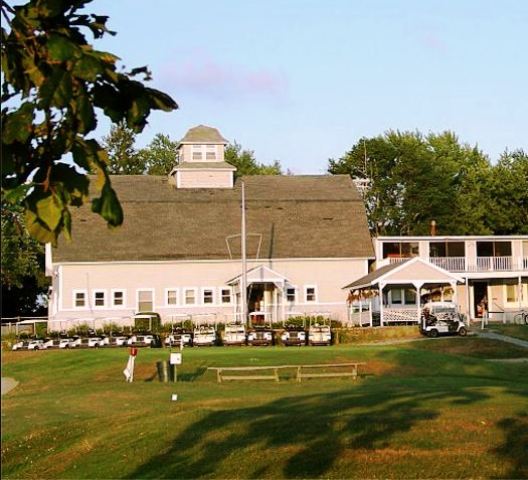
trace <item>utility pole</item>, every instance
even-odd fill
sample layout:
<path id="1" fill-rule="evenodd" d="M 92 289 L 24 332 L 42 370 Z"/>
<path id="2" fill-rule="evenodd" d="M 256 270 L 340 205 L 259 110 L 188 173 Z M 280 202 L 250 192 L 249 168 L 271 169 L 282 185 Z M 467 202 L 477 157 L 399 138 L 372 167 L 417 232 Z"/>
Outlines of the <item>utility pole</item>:
<path id="1" fill-rule="evenodd" d="M 242 265 L 241 288 L 241 311 L 244 324 L 247 324 L 248 320 L 247 315 L 247 263 L 246 240 L 246 220 L 245 197 L 245 185 L 243 181 L 241 181 L 242 208 L 241 215 L 241 249 Z"/>

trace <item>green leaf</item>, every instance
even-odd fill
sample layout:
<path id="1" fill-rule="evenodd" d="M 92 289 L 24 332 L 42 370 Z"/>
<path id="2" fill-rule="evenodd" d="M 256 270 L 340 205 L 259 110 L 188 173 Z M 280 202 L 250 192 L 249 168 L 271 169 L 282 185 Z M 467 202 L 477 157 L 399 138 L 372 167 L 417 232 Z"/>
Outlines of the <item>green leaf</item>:
<path id="1" fill-rule="evenodd" d="M 49 195 L 41 199 L 36 202 L 36 213 L 37 217 L 45 223 L 52 231 L 56 229 L 60 222 L 62 217 L 62 206 L 60 202 L 56 196 L 50 193 Z"/>
<path id="2" fill-rule="evenodd" d="M 4 190 L 2 193 L 2 199 L 6 202 L 14 205 L 23 203 L 23 201 L 26 197 L 30 189 L 34 187 L 32 183 L 22 184 L 12 189 L 8 190 Z"/>
<path id="3" fill-rule="evenodd" d="M 99 214 L 108 222 L 109 226 L 118 226 L 122 224 L 123 220 L 123 211 L 116 194 L 114 190 L 111 188 L 109 179 L 108 178 L 103 187 L 99 198 L 95 198 L 92 202 L 92 211 Z"/>
<path id="4" fill-rule="evenodd" d="M 82 94 L 80 91 L 73 103 L 76 113 L 76 117 L 79 123 L 78 129 L 79 133 L 85 134 L 95 129 L 96 125 L 96 121 L 93 107 L 87 94 L 84 91 Z"/>
<path id="5" fill-rule="evenodd" d="M 95 56 L 88 54 L 83 54 L 81 58 L 76 62 L 73 71 L 73 75 L 84 80 L 92 82 L 96 80 L 97 76 L 103 72 L 104 68 L 100 61 Z"/>
<path id="6" fill-rule="evenodd" d="M 10 144 L 16 141 L 23 143 L 27 140 L 32 131 L 32 126 L 34 110 L 34 106 L 31 102 L 26 102 L 21 105 L 19 109 L 12 113 L 6 116 L 2 126 L 2 143 Z"/>
<path id="7" fill-rule="evenodd" d="M 41 101 L 41 106 L 43 109 L 47 109 L 51 107 L 63 108 L 67 106 L 72 96 L 72 79 L 70 73 L 58 68 L 54 68 L 52 75 L 46 79 L 40 90 L 39 94 Z"/>
<path id="8" fill-rule="evenodd" d="M 56 244 L 56 234 L 40 222 L 36 214 L 32 210 L 27 209 L 25 213 L 25 221 L 28 232 L 32 237 L 41 243 L 49 243 Z"/>
<path id="9" fill-rule="evenodd" d="M 49 55 L 52 60 L 59 61 L 64 61 L 72 59 L 78 51 L 78 47 L 67 38 L 61 35 L 55 34 L 50 34 L 47 44 Z"/>

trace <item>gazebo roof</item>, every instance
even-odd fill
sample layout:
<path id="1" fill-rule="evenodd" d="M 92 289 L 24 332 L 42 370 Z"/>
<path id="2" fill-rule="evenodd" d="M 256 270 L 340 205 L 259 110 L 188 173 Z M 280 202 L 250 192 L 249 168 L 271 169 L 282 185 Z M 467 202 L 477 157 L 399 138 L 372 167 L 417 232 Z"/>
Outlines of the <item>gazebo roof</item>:
<path id="1" fill-rule="evenodd" d="M 342 288 L 347 289 L 355 290 L 373 287 L 381 283 L 388 284 L 413 284 L 418 282 L 424 284 L 442 284 L 461 283 L 464 281 L 462 277 L 432 264 L 422 258 L 416 257 L 409 260 L 399 263 L 384 266 Z"/>

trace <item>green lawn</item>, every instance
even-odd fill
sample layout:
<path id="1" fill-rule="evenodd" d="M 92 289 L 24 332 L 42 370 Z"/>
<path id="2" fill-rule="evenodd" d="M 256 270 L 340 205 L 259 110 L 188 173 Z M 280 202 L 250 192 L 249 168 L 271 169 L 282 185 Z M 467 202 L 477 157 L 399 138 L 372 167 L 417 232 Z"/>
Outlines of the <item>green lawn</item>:
<path id="1" fill-rule="evenodd" d="M 3 375 L 16 378 L 21 384 L 2 399 L 2 478 L 484 478 L 528 478 L 528 363 L 487 362 L 483 358 L 528 357 L 528 350 L 485 339 L 468 337 L 422 341 L 392 346 L 343 346 L 315 348 L 230 348 L 186 349 L 177 384 L 160 384 L 155 377 L 155 361 L 168 358 L 168 350 L 143 349 L 138 354 L 135 383 L 125 384 L 122 372 L 128 355 L 125 349 L 4 353 L 2 359 Z M 286 378 L 278 384 L 270 382 L 236 382 L 217 384 L 214 373 L 206 370 L 208 366 L 267 365 L 348 361 L 367 361 L 366 376 L 355 382 L 349 379 L 319 379 L 298 383 Z M 178 402 L 170 402 L 172 392 L 179 394 Z"/>

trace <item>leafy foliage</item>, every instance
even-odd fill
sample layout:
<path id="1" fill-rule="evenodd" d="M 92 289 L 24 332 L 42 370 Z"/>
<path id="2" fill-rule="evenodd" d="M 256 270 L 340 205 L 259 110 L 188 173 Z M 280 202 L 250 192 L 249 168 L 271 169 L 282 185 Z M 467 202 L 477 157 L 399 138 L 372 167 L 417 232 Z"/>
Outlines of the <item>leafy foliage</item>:
<path id="1" fill-rule="evenodd" d="M 225 161 L 237 168 L 236 174 L 237 176 L 250 175 L 281 175 L 282 171 L 280 163 L 277 161 L 270 165 L 261 164 L 256 161 L 253 150 L 242 150 L 242 146 L 235 141 L 234 143 L 226 146 L 225 153 Z"/>
<path id="2" fill-rule="evenodd" d="M 168 95 L 144 85 L 137 77 L 143 75 L 143 81 L 151 78 L 146 67 L 132 69 L 128 72 L 117 70 L 116 63 L 119 59 L 111 53 L 96 50 L 87 41 L 85 33 L 91 33 L 95 40 L 111 33 L 106 26 L 108 17 L 80 12 L 91 0 L 30 0 L 27 4 L 12 7 L 5 0 L 0 4 L 3 17 L 1 56 L 3 77 L 2 90 L 2 195 L 4 200 L 23 207 L 27 228 L 31 236 L 41 242 L 55 242 L 60 234 L 70 235 L 71 223 L 70 207 L 79 206 L 88 200 L 89 180 L 85 172 L 91 171 L 97 175 L 95 185 L 99 195 L 92 200 L 92 210 L 102 216 L 110 226 L 117 226 L 123 222 L 123 212 L 110 180 L 106 154 L 97 141 L 87 137 L 97 125 L 96 109 L 100 110 L 115 123 L 123 121 L 135 132 L 142 131 L 152 110 L 172 111 L 178 106 Z M 63 160 L 67 154 L 72 154 L 72 165 L 64 164 Z"/>
<path id="3" fill-rule="evenodd" d="M 143 161 L 139 154 L 134 147 L 136 135 L 132 129 L 127 127 L 123 121 L 118 124 L 112 126 L 109 135 L 103 138 L 103 146 L 108 156 L 108 170 L 110 174 L 115 174 L 136 175 L 143 174 L 145 170 L 145 166 Z"/>
<path id="4" fill-rule="evenodd" d="M 178 145 L 178 141 L 172 141 L 168 135 L 157 133 L 148 146 L 140 150 L 139 155 L 140 156 L 148 174 L 151 175 L 169 175 L 169 174 L 176 164 L 177 151 Z"/>
<path id="5" fill-rule="evenodd" d="M 423 235 L 429 233 L 431 220 L 436 220 L 439 234 L 488 234 L 493 232 L 490 220 L 490 205 L 493 201 L 489 194 L 491 167 L 488 157 L 475 147 L 460 143 L 457 137 L 451 131 L 425 136 L 418 132 L 389 131 L 383 135 L 372 138 L 362 138 L 339 160 L 330 159 L 328 171 L 333 174 L 346 174 L 370 180 L 370 185 L 364 196 L 369 226 L 373 235 Z"/>

